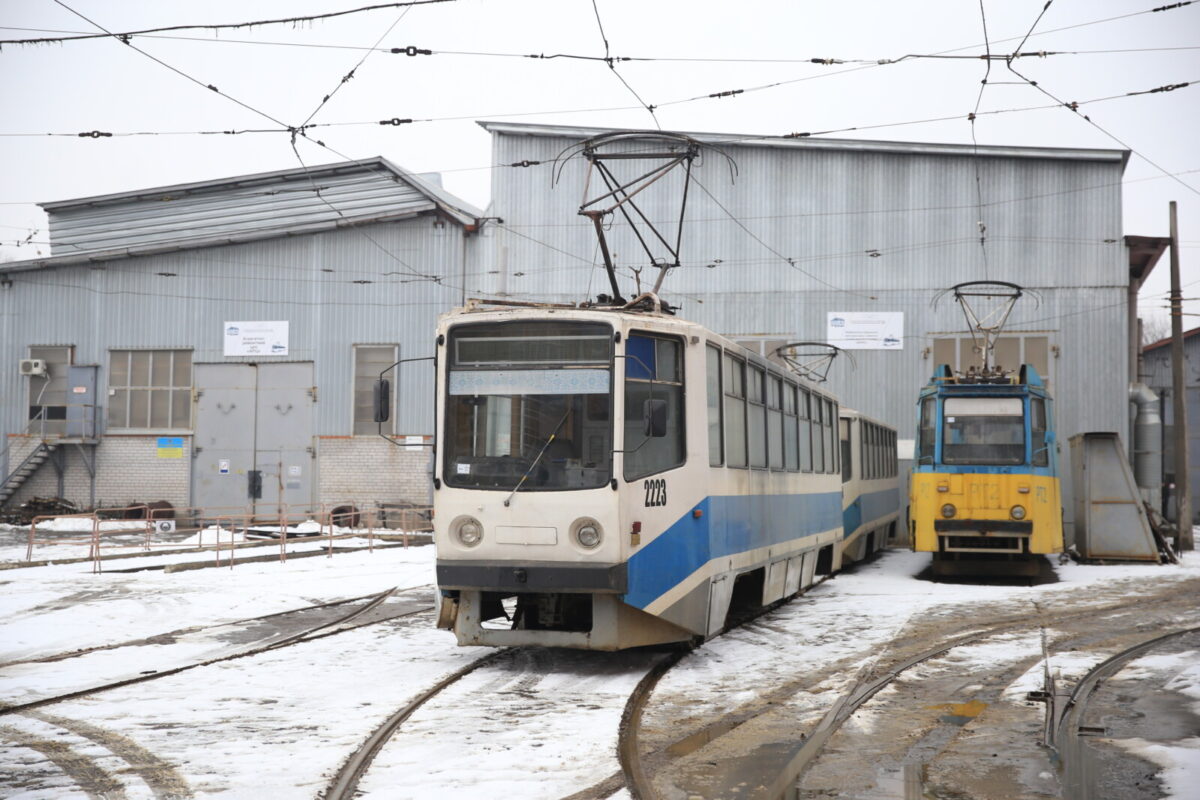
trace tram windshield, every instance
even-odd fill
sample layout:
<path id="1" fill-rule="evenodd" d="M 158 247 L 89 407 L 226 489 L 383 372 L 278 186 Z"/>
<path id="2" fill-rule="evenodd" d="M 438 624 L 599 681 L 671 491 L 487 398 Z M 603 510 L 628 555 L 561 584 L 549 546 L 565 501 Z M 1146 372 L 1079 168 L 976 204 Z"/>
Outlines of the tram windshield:
<path id="1" fill-rule="evenodd" d="M 942 452 L 942 463 L 953 465 L 977 465 L 988 466 L 1019 465 L 1025 462 L 1025 429 L 1022 397 L 962 397 L 945 399 L 943 407 Z"/>
<path id="2" fill-rule="evenodd" d="M 521 491 L 580 489 L 603 487 L 611 478 L 612 444 L 612 327 L 598 323 L 543 321 L 521 321 L 457 326 L 449 332 L 443 480 L 448 486 L 512 490 L 520 484 Z"/>

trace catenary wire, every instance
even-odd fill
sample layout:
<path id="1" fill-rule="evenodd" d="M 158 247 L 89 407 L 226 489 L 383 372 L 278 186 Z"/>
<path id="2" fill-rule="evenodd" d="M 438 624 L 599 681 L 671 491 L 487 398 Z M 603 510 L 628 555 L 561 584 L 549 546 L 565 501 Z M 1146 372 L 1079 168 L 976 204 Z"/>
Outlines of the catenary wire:
<path id="1" fill-rule="evenodd" d="M 18 40 L 0 40 L 0 46 L 9 45 L 37 45 L 103 38 L 111 35 L 123 40 L 136 36 L 169 31 L 202 29 L 215 31 L 220 30 L 259 27 L 278 24 L 297 24 L 379 10 L 454 2 L 456 0 L 409 0 L 405 2 L 393 2 L 312 15 L 234 23 L 204 24 L 190 24 L 153 28 L 115 33 L 105 30 L 103 34 L 85 33 L 71 36 Z"/>

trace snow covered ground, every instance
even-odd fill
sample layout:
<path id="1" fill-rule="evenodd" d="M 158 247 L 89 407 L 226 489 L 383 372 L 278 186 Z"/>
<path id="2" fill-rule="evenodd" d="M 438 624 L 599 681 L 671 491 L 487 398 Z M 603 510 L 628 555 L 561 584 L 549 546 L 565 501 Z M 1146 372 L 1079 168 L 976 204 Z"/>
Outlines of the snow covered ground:
<path id="1" fill-rule="evenodd" d="M 69 750 L 118 783 L 129 798 L 148 797 L 182 784 L 197 796 L 314 798 L 344 760 L 390 713 L 447 675 L 485 654 L 479 649 L 455 647 L 452 634 L 435 629 L 429 611 L 240 659 L 0 718 L 0 796 L 26 799 L 86 796 L 75 777 L 48 753 Z M 1070 596 L 1076 602 L 1111 602 L 1115 595 L 1134 597 L 1200 575 L 1200 555 L 1179 566 L 1054 566 L 1059 582 L 1033 586 L 936 583 L 915 578 L 928 565 L 928 556 L 892 550 L 797 599 L 768 616 L 703 645 L 670 671 L 657 688 L 645 724 L 670 725 L 682 715 L 709 719 L 752 699 L 759 687 L 785 684 L 797 664 L 850 664 L 840 677 L 808 688 L 791 701 L 802 719 L 820 718 L 858 668 L 915 616 L 924 613 L 964 614 L 981 601 L 1022 610 Z M 559 797 L 584 788 L 618 769 L 615 754 L 617 727 L 626 699 L 650 660 L 644 655 L 589 653 L 543 662 L 534 654 L 486 673 L 415 713 L 381 755 L 361 786 L 371 797 Z M 189 627 L 216 625 L 390 589 L 434 590 L 433 548 L 417 546 L 181 572 L 92 573 L 89 562 L 0 571 L 0 664 L 130 640 Z M 29 693 L 50 694 L 121 665 L 70 659 L 46 664 L 0 666 L 0 699 L 10 702 Z M 1200 782 L 1200 739 L 1189 737 L 1170 743 L 1126 743 L 1164 769 L 1163 781 L 1181 799 Z M 1188 697 L 1200 697 L 1200 676 L 1193 658 L 1154 661 L 1154 674 Z M 540 692 L 571 692 L 571 710 L 523 720 L 517 737 L 505 721 Z M 1037 642 L 1027 636 L 963 649 L 963 667 L 997 657 L 999 651 L 1036 652 Z M 470 718 L 498 709 L 487 730 L 461 729 L 454 710 L 470 708 Z M 132 770 L 122 766 L 132 746 L 152 755 L 161 768 Z M 1052 666 L 1073 679 L 1095 661 L 1062 659 Z M 1040 664 L 1009 689 L 1022 694 L 1041 673 Z M 30 746 L 28 741 L 51 741 L 60 751 Z M 541 674 L 545 663 L 556 664 L 557 674 Z"/>

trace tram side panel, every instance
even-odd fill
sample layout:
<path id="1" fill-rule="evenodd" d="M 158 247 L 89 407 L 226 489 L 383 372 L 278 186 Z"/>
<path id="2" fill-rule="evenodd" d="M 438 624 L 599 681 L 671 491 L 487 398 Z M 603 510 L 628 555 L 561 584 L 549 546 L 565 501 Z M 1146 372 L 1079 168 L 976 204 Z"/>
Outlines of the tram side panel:
<path id="1" fill-rule="evenodd" d="M 899 479 L 895 429 L 848 409 L 843 409 L 841 423 L 843 427 L 842 437 L 843 553 L 843 561 L 858 561 L 885 547 L 900 514 Z"/>

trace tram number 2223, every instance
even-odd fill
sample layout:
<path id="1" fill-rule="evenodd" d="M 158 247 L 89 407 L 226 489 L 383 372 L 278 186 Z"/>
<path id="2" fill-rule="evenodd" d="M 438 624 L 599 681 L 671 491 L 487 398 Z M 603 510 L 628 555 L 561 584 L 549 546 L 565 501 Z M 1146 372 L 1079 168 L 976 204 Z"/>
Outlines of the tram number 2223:
<path id="1" fill-rule="evenodd" d="M 667 496 L 666 483 L 665 479 L 652 479 L 644 481 L 645 497 L 645 507 L 658 507 L 667 505 Z"/>

